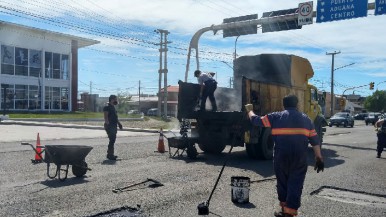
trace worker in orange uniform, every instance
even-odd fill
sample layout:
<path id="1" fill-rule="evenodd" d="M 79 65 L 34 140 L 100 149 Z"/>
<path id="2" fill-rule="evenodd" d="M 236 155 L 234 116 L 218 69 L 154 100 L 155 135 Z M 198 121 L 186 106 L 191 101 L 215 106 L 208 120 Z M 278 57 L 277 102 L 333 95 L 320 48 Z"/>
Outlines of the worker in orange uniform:
<path id="1" fill-rule="evenodd" d="M 324 164 L 321 152 L 318 136 L 311 121 L 308 116 L 302 113 L 297 110 L 298 98 L 294 95 L 289 95 L 283 98 L 284 111 L 271 113 L 261 117 L 256 115 L 253 111 L 253 104 L 248 104 L 244 106 L 253 125 L 272 128 L 272 134 L 275 145 L 274 148 L 274 169 L 277 180 L 277 191 L 281 209 L 279 212 L 275 212 L 275 216 L 280 217 L 289 217 L 296 216 L 301 203 L 301 196 L 307 168 L 307 153 L 308 143 L 310 143 L 314 151 L 316 162 L 314 169 L 318 172 L 324 170 Z"/>

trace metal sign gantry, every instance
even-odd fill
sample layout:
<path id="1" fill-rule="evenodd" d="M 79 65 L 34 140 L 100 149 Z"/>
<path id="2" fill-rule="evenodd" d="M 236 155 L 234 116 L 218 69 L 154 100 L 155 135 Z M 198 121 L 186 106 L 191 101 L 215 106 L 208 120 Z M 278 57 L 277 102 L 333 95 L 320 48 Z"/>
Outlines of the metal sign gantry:
<path id="1" fill-rule="evenodd" d="M 205 32 L 212 31 L 216 34 L 220 30 L 225 30 L 230 29 L 241 28 L 253 25 L 271 25 L 275 23 L 288 22 L 292 22 L 299 19 L 299 15 L 298 11 L 294 11 L 294 13 L 290 14 L 281 15 L 273 17 L 265 17 L 258 19 L 228 23 L 224 23 L 219 25 L 213 25 L 209 27 L 202 28 L 195 33 L 192 38 L 189 45 L 187 62 L 185 76 L 185 82 L 187 82 L 188 74 L 190 66 L 190 60 L 192 49 L 195 49 L 197 69 L 199 69 L 200 63 L 199 65 L 199 60 L 198 43 L 200 38 Z M 360 2 L 364 1 L 368 4 L 366 10 L 375 10 L 375 6 L 376 2 L 379 10 L 378 14 L 384 13 L 385 9 L 385 0 L 378 0 L 374 3 L 367 3 L 367 0 L 359 0 Z M 317 12 L 313 10 L 312 17 L 317 17 Z M 328 1 L 326 0 L 318 0 L 318 3 L 322 1 Z M 343 7 L 339 8 L 343 10 Z M 337 7 L 336 10 L 340 10 Z M 339 2 L 338 0 L 335 1 Z M 364 6 L 357 6 L 360 7 Z"/>

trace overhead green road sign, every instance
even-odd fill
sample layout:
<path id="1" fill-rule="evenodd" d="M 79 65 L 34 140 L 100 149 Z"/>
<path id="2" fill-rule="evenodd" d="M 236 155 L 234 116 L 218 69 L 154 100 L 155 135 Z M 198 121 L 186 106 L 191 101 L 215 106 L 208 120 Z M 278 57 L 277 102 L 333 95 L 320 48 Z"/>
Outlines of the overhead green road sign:
<path id="1" fill-rule="evenodd" d="M 381 15 L 386 14 L 386 0 L 376 0 L 375 3 L 375 15 Z"/>
<path id="2" fill-rule="evenodd" d="M 368 8 L 368 0 L 318 0 L 317 5 L 317 17 L 316 22 L 318 23 L 325 22 L 336 21 L 355 18 L 362 17 L 366 17 Z"/>

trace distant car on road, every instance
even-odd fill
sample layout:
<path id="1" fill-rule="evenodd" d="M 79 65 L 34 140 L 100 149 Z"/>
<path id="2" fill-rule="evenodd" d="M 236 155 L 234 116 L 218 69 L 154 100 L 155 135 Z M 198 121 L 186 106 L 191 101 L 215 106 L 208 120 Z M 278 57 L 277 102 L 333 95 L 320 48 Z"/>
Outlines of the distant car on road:
<path id="1" fill-rule="evenodd" d="M 370 124 L 370 122 L 373 126 L 376 123 L 381 116 L 381 113 L 373 112 L 371 112 L 367 115 L 369 116 L 365 118 L 365 121 L 366 125 Z"/>
<path id="2" fill-rule="evenodd" d="M 354 125 L 354 118 L 348 113 L 344 112 L 340 112 L 338 113 L 337 113 L 333 116 L 330 119 L 329 123 L 329 127 L 333 127 L 331 126 L 336 125 L 338 128 L 338 126 L 343 125 L 345 127 L 351 126 L 352 128 Z"/>
<path id="3" fill-rule="evenodd" d="M 354 119 L 357 120 L 365 120 L 366 117 L 368 117 L 368 113 L 361 113 L 354 115 Z"/>
<path id="4" fill-rule="evenodd" d="M 129 109 L 128 114 L 139 114 L 141 113 L 137 110 L 130 110 Z"/>
<path id="5" fill-rule="evenodd" d="M 157 108 L 152 108 L 147 111 L 147 116 L 157 116 L 158 110 Z"/>

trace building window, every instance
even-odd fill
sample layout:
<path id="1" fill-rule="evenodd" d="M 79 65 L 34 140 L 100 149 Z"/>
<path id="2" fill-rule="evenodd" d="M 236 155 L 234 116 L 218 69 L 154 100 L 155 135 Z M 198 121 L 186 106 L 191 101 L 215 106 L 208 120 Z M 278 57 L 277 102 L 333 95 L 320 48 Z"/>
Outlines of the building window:
<path id="1" fill-rule="evenodd" d="M 52 53 L 50 52 L 45 52 L 45 78 L 50 78 L 54 77 L 52 75 L 52 69 L 53 65 L 52 60 Z"/>
<path id="2" fill-rule="evenodd" d="M 64 110 L 68 110 L 68 88 L 61 88 L 61 109 Z"/>
<path id="3" fill-rule="evenodd" d="M 16 47 L 15 50 L 15 75 L 22 76 L 28 76 L 28 49 L 20 48 Z"/>
<path id="4" fill-rule="evenodd" d="M 60 104 L 60 87 L 53 87 L 52 95 L 53 109 L 61 109 Z"/>
<path id="5" fill-rule="evenodd" d="M 61 62 L 61 79 L 68 80 L 69 78 L 69 56 L 67 55 L 62 55 Z"/>
<path id="6" fill-rule="evenodd" d="M 52 110 L 50 109 L 54 109 L 56 110 L 61 109 L 60 106 L 60 87 L 50 87 L 46 86 L 45 89 L 45 109 Z"/>
<path id="7" fill-rule="evenodd" d="M 31 85 L 29 87 L 29 109 L 40 109 L 41 102 L 40 91 L 39 86 Z"/>
<path id="8" fill-rule="evenodd" d="M 35 77 L 41 77 L 42 61 L 42 52 L 40 51 L 34 50 L 30 50 L 29 67 L 30 72 L 30 76 Z"/>
<path id="9" fill-rule="evenodd" d="M 3 97 L 4 90 L 6 87 L 5 104 L 3 103 L 4 101 L 4 99 L 2 99 L 1 104 L 1 109 L 4 109 L 4 105 L 6 109 L 14 109 L 14 85 L 2 84 L 1 85 L 1 94 Z"/>
<path id="10" fill-rule="evenodd" d="M 61 66 L 60 62 L 61 58 L 60 60 L 60 54 L 54 53 L 53 54 L 53 78 L 56 79 L 60 79 L 60 64 Z"/>
<path id="11" fill-rule="evenodd" d="M 14 48 L 15 47 L 2 45 L 1 48 L 1 73 L 3 74 L 14 75 L 14 59 L 15 61 L 14 54 Z"/>
<path id="12" fill-rule="evenodd" d="M 15 92 L 14 96 L 15 104 L 15 109 L 28 109 L 28 86 L 26 85 L 15 85 Z"/>

